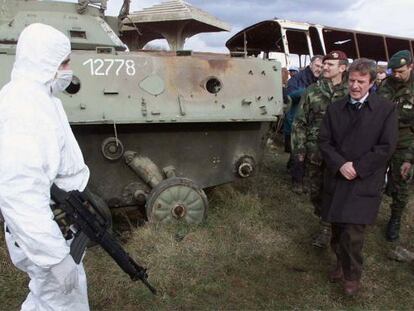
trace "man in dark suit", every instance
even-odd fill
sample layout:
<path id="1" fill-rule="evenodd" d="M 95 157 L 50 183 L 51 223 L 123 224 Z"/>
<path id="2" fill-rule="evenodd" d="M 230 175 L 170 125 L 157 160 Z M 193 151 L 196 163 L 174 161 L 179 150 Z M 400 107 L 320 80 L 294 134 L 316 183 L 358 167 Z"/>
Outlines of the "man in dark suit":
<path id="1" fill-rule="evenodd" d="M 363 259 L 362 254 L 365 227 L 375 221 L 381 201 L 382 190 L 387 163 L 395 149 L 398 135 L 397 111 L 395 105 L 391 102 L 374 94 L 370 94 L 369 90 L 374 84 L 376 76 L 376 66 L 373 61 L 366 59 L 358 59 L 353 62 L 349 69 L 349 96 L 330 105 L 324 118 L 320 129 L 319 146 L 325 163 L 323 199 L 321 216 L 323 220 L 332 224 L 331 246 L 337 258 L 336 268 L 329 275 L 332 282 L 343 281 L 344 291 L 346 295 L 353 295 L 360 291 Z"/>

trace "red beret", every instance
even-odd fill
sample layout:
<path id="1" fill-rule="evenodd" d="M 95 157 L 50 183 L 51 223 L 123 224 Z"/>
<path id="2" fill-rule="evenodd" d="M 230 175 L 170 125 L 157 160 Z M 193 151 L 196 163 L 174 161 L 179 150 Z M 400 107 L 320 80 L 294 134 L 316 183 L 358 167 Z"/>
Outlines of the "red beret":
<path id="1" fill-rule="evenodd" d="M 348 60 L 348 58 L 346 54 L 342 51 L 338 50 L 334 50 L 324 56 L 322 61 L 324 62 L 326 60 Z"/>

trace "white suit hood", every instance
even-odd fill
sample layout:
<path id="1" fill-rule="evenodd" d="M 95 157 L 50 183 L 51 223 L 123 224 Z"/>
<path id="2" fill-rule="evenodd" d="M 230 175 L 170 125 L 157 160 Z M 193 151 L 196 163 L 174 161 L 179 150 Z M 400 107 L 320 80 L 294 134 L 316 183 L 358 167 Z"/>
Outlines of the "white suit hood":
<path id="1" fill-rule="evenodd" d="M 41 24 L 32 24 L 25 29 L 19 38 L 11 81 L 1 89 L 0 94 L 0 207 L 11 235 L 32 264 L 44 268 L 48 268 L 62 261 L 69 252 L 69 247 L 53 217 L 50 205 L 50 186 L 54 183 L 65 190 L 84 189 L 90 176 L 79 147 L 70 127 L 60 100 L 53 96 L 47 83 L 54 78 L 60 64 L 70 54 L 70 43 L 64 34 L 49 26 Z"/>
<path id="2" fill-rule="evenodd" d="M 50 26 L 43 24 L 35 23 L 25 28 L 19 37 L 17 46 L 15 63 L 12 72 L 12 80 L 23 78 L 40 82 L 44 84 L 52 80 L 55 76 L 59 66 L 68 56 L 71 51 L 70 41 L 63 33 Z M 49 44 L 53 41 L 53 45 Z"/>

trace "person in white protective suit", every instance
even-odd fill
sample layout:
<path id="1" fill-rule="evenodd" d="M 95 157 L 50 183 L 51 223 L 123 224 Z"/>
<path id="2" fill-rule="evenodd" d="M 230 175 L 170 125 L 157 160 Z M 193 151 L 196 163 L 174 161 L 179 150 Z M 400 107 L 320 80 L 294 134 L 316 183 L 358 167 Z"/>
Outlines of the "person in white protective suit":
<path id="1" fill-rule="evenodd" d="M 60 100 L 54 96 L 63 90 L 71 83 L 72 75 L 69 65 L 71 48 L 69 39 L 62 33 L 51 27 L 43 24 L 32 24 L 23 30 L 19 38 L 16 50 L 16 57 L 11 76 L 11 81 L 0 90 L 0 207 L 5 223 L 5 237 L 11 259 L 15 266 L 29 275 L 30 279 L 29 287 L 30 292 L 22 305 L 21 310 L 89 310 L 86 277 L 82 263 L 77 266 L 70 254 L 69 241 L 66 241 L 53 217 L 50 205 L 50 188 L 53 183 L 67 191 L 76 189 L 83 191 L 89 179 L 89 170 L 85 163 L 77 142 L 72 132 Z"/>

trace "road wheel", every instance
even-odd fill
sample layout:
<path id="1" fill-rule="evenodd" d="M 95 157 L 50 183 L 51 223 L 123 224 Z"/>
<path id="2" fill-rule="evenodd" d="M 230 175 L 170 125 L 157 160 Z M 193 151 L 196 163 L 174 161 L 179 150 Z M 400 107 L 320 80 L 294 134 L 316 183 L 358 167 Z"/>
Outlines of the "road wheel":
<path id="1" fill-rule="evenodd" d="M 173 177 L 162 181 L 155 187 L 154 187 L 149 195 L 146 206 L 146 212 L 149 221 L 155 223 L 172 223 L 185 222 L 191 224 L 199 224 L 206 218 L 208 206 L 208 201 L 204 191 L 191 180 L 186 178 Z"/>

